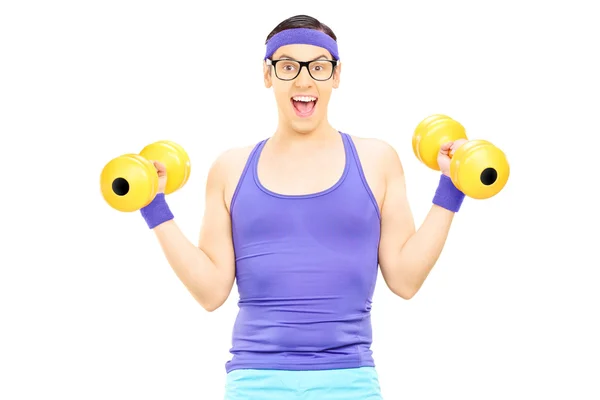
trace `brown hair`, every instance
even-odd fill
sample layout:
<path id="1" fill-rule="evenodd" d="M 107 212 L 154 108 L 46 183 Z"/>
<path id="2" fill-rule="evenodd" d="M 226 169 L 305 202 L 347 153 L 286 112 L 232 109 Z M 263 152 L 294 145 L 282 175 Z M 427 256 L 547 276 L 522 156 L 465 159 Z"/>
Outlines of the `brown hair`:
<path id="1" fill-rule="evenodd" d="M 303 28 L 314 29 L 323 32 L 329 36 L 333 39 L 337 41 L 337 38 L 333 31 L 326 25 L 321 22 L 315 18 L 307 15 L 298 15 L 288 18 L 277 25 L 269 34 L 266 39 L 266 43 L 272 37 L 276 34 L 284 30 L 298 28 Z"/>

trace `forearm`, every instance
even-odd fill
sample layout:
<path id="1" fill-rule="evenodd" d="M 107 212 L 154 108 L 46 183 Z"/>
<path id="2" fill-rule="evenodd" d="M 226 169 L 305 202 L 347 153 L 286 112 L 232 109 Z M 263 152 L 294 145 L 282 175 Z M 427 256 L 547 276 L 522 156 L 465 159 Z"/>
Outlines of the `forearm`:
<path id="1" fill-rule="evenodd" d="M 159 225 L 153 229 L 168 262 L 176 275 L 192 295 L 206 309 L 216 308 L 212 305 L 221 304 L 223 296 L 228 296 L 225 292 L 226 283 L 223 274 L 211 259 L 197 246 L 187 239 L 173 219 Z"/>
<path id="2" fill-rule="evenodd" d="M 399 207 L 405 207 L 404 211 L 398 213 L 388 212 L 384 225 L 385 229 L 380 246 L 380 264 L 386 280 L 393 292 L 404 298 L 410 298 L 418 291 L 436 263 L 444 247 L 455 214 L 460 209 L 464 196 L 454 185 L 448 177 L 442 175 L 433 200 L 433 204 L 423 223 L 418 229 L 414 229 L 414 223 L 404 201 Z"/>
<path id="3" fill-rule="evenodd" d="M 401 291 L 409 293 L 408 296 L 411 296 L 418 291 L 438 260 L 445 244 L 455 213 L 434 204 L 419 229 L 410 236 L 403 246 L 398 245 L 397 254 L 394 264 L 395 275 L 402 278 L 398 280 L 402 287 Z"/>
<path id="4" fill-rule="evenodd" d="M 153 202 L 141 210 L 142 214 L 149 228 L 153 230 L 168 262 L 176 275 L 196 300 L 206 309 L 214 309 L 224 301 L 228 294 L 225 274 L 208 255 L 186 237 L 176 223 L 163 194 L 157 196 Z"/>

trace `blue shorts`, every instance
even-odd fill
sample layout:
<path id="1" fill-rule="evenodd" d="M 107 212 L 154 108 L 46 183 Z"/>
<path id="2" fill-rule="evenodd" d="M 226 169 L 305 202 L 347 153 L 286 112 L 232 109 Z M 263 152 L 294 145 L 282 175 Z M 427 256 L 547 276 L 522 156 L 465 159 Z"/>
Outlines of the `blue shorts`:
<path id="1" fill-rule="evenodd" d="M 374 368 L 370 367 L 358 368 L 306 371 L 272 370 L 240 369 L 227 373 L 225 392 L 225 400 L 325 400 L 382 400 L 378 376 Z"/>

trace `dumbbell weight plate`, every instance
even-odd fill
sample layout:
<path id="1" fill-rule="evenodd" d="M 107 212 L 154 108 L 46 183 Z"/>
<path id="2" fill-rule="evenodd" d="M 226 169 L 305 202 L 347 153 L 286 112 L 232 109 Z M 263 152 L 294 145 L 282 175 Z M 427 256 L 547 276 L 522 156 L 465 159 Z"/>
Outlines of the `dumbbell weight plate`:
<path id="1" fill-rule="evenodd" d="M 179 145 L 171 141 L 164 140 L 155 142 L 146 146 L 140 153 L 141 156 L 149 160 L 157 161 L 165 165 L 167 176 L 167 181 L 165 190 L 165 194 L 169 194 L 174 192 L 184 186 L 187 182 L 189 178 L 191 170 L 190 160 L 188 155 L 184 149 Z"/>
<path id="2" fill-rule="evenodd" d="M 453 155 L 450 165 L 450 176 L 455 185 L 467 196 L 476 199 L 486 199 L 494 196 L 502 190 L 506 184 L 508 180 L 510 172 L 510 167 L 504 153 L 497 147 L 485 140 L 471 140 L 459 147 Z"/>
<path id="3" fill-rule="evenodd" d="M 127 154 L 116 158 L 108 162 L 103 169 L 101 175 L 101 191 L 104 199 L 111 207 L 119 211 L 126 212 L 130 212 L 137 211 L 151 202 L 156 194 L 158 187 L 158 177 L 155 166 L 146 159 L 136 154 Z"/>
<path id="4" fill-rule="evenodd" d="M 426 135 L 428 125 L 431 123 L 440 120 L 446 119 L 450 118 L 448 116 L 441 114 L 434 114 L 427 117 L 420 122 L 415 129 L 413 134 L 412 143 L 413 151 L 417 159 L 422 162 L 420 151 L 420 146 L 422 138 Z"/>
<path id="5" fill-rule="evenodd" d="M 459 139 L 467 139 L 465 128 L 460 123 L 445 115 L 441 114 L 434 114 L 424 119 L 417 127 L 413 135 L 413 150 L 416 157 L 429 168 L 440 172 L 440 169 L 437 160 L 440 148 L 445 143 L 455 141 Z"/>

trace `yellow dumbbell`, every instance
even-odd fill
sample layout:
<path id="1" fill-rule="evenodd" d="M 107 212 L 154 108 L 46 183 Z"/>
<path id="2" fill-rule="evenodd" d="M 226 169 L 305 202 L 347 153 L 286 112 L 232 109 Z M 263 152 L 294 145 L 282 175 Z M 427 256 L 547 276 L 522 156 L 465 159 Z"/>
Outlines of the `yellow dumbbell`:
<path id="1" fill-rule="evenodd" d="M 157 171 L 152 161 L 158 161 L 166 167 L 167 181 L 164 193 L 168 195 L 183 187 L 189 179 L 191 168 L 189 156 L 181 146 L 171 141 L 158 141 L 147 146 L 138 154 L 126 154 L 111 160 L 103 168 L 100 179 L 102 196 L 111 207 L 119 211 L 126 212 L 137 211 L 150 203 L 156 196 L 158 189 L 158 176 Z"/>
<path id="2" fill-rule="evenodd" d="M 501 191 L 507 183 L 510 172 L 510 168 L 504 152 L 490 142 L 483 140 L 470 140 L 461 146 L 451 155 L 450 172 L 450 177 L 455 186 L 467 196 L 476 199 L 486 199 L 492 197 Z M 440 171 L 437 159 L 441 145 L 445 143 L 462 139 L 468 140 L 465 129 L 460 123 L 445 115 L 439 114 L 434 114 L 421 121 L 415 129 L 412 140 L 413 151 L 416 157 L 428 167 L 436 171 Z"/>

